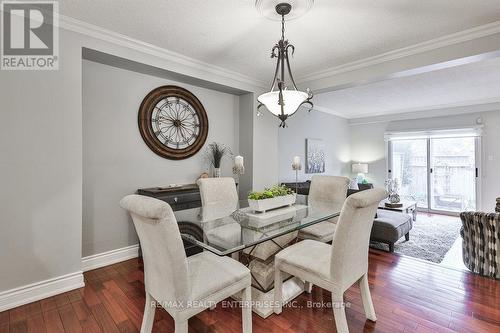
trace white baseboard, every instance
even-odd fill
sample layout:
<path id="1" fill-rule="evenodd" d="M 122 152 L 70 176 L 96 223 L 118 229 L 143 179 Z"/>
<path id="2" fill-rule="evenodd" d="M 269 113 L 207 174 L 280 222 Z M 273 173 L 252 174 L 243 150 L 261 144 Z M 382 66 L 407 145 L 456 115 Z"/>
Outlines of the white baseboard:
<path id="1" fill-rule="evenodd" d="M 138 257 L 139 249 L 139 244 L 126 247 L 101 253 L 85 257 L 82 258 L 82 269 L 84 272 L 106 266 L 123 261 L 134 258 Z"/>
<path id="2" fill-rule="evenodd" d="M 5 291 L 0 293 L 0 312 L 19 306 L 36 301 L 62 293 L 75 289 L 83 287 L 84 285 L 83 271 L 72 273 L 54 278 Z"/>

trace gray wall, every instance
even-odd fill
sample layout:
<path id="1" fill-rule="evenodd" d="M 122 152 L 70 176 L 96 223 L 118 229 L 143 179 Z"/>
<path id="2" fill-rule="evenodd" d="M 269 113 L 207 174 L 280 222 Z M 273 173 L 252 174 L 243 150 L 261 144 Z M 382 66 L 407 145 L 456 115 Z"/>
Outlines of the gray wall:
<path id="1" fill-rule="evenodd" d="M 388 123 L 386 122 L 380 122 L 382 123 L 377 123 L 362 125 L 350 126 L 350 151 L 351 163 L 356 162 L 368 163 L 368 174 L 366 174 L 366 179 L 377 187 L 384 187 L 384 183 L 386 178 L 386 144 L 384 140 L 384 135 L 387 129 Z M 357 175 L 352 174 L 352 178 Z"/>
<path id="2" fill-rule="evenodd" d="M 0 292 L 24 285 L 80 271 L 81 266 L 82 166 L 81 79 L 81 65 L 79 44 L 73 35 L 60 31 L 60 44 L 67 46 L 60 49 L 60 68 L 56 71 L 0 71 L 0 111 L 2 118 L 0 122 L 0 183 L 2 188 L 0 194 Z"/>
<path id="3" fill-rule="evenodd" d="M 82 134 L 82 47 L 96 50 L 207 82 L 249 92 L 260 93 L 262 89 L 254 82 L 212 67 L 177 59 L 157 51 L 153 52 L 142 45 L 114 36 L 88 31 L 89 35 L 84 35 L 85 29 L 80 27 L 78 33 L 61 28 L 60 33 L 59 71 L 2 71 L 0 75 L 0 95 L 2 120 L 0 124 L 0 183 L 2 187 L 0 198 L 0 266 L 9 268 L 0 270 L 0 292 L 81 271 L 82 245 Z M 259 142 L 268 138 L 273 151 L 277 150 L 277 128 L 268 132 L 269 127 L 267 121 L 253 126 L 251 132 L 260 134 Z M 266 166 L 254 162 L 252 175 L 264 175 L 277 178 L 277 167 L 270 173 Z M 121 165 L 120 156 L 112 151 L 114 165 Z M 268 157 L 268 152 L 261 153 L 254 148 L 260 159 Z M 255 141 L 253 135 L 249 140 Z"/>
<path id="4" fill-rule="evenodd" d="M 246 198 L 247 193 L 251 191 L 253 184 L 252 185 L 253 165 L 253 119 L 255 99 L 255 95 L 251 93 L 239 96 L 240 105 L 239 106 L 240 110 L 239 117 L 239 154 L 244 156 L 244 163 L 245 169 L 244 174 L 238 176 L 239 186 L 239 192 L 240 198 Z"/>
<path id="5" fill-rule="evenodd" d="M 369 162 L 369 171 L 368 178 L 381 187 L 387 176 L 386 162 L 387 149 L 383 134 L 387 131 L 396 131 L 445 128 L 456 127 L 470 127 L 476 125 L 476 119 L 481 118 L 484 124 L 481 148 L 482 152 L 481 163 L 482 174 L 480 195 L 481 199 L 479 203 L 480 209 L 487 211 L 494 211 L 495 197 L 500 197 L 500 177 L 497 176 L 500 169 L 500 111 L 492 111 L 441 117 L 430 117 L 418 119 L 378 121 L 374 123 L 354 124 L 350 125 L 351 141 L 351 157 L 353 161 Z M 362 123 L 361 119 L 356 122 Z"/>
<path id="6" fill-rule="evenodd" d="M 305 167 L 306 138 L 324 139 L 326 154 L 326 175 L 348 175 L 347 164 L 350 160 L 349 155 L 349 127 L 346 119 L 333 115 L 317 111 L 311 111 L 310 113 L 303 109 L 301 109 L 287 121 L 288 127 L 283 129 L 279 129 L 278 135 L 279 139 L 279 178 L 280 182 L 287 181 L 295 181 L 295 172 L 291 167 L 292 160 L 294 156 L 301 156 L 302 170 L 299 171 L 298 180 L 303 181 L 311 178 L 313 174 L 305 174 Z"/>
<path id="7" fill-rule="evenodd" d="M 238 154 L 239 130 L 239 97 L 233 95 L 188 85 L 88 61 L 83 61 L 83 250 L 83 257 L 131 245 L 137 244 L 137 237 L 132 224 L 127 215 L 118 205 L 118 201 L 125 195 L 136 192 L 137 188 L 159 186 L 163 186 L 173 183 L 194 183 L 201 173 L 208 170 L 208 165 L 204 157 L 205 146 L 214 141 L 224 143 L 232 149 L 233 153 Z M 146 146 L 139 133 L 137 123 L 138 108 L 145 95 L 154 88 L 168 84 L 176 84 L 188 89 L 198 97 L 204 106 L 209 120 L 209 134 L 205 145 L 200 152 L 188 159 L 177 161 L 165 159 L 156 155 Z M 232 159 L 226 159 L 222 165 L 222 176 L 232 176 Z"/>

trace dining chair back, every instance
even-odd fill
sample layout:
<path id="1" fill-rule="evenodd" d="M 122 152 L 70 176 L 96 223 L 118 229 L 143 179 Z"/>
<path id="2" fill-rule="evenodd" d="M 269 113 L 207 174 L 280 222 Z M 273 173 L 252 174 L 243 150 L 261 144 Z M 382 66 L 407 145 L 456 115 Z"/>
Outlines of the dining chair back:
<path id="1" fill-rule="evenodd" d="M 197 182 L 199 187 L 202 205 L 202 220 L 205 221 L 213 220 L 231 215 L 238 207 L 238 196 L 235 182 L 232 177 L 222 177 L 220 178 L 200 178 Z"/>

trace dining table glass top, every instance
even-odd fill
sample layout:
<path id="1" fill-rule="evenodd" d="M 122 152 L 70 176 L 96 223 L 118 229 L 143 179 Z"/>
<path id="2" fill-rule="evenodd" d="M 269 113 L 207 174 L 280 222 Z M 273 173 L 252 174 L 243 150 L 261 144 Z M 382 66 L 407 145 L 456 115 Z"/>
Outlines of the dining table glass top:
<path id="1" fill-rule="evenodd" d="M 254 212 L 248 207 L 237 210 L 229 216 L 223 216 L 219 218 L 205 221 L 201 218 L 202 214 L 198 214 L 197 218 L 182 223 L 180 227 L 181 235 L 183 239 L 200 247 L 221 256 L 231 254 L 256 245 L 324 221 L 330 220 L 340 215 L 341 205 L 321 205 L 309 206 L 297 204 L 291 206 L 277 209 L 262 213 Z"/>

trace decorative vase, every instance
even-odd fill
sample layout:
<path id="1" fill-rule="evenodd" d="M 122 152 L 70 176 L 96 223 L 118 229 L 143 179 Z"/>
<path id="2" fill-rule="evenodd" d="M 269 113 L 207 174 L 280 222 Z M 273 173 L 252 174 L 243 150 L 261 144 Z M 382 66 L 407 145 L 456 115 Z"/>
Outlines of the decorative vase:
<path id="1" fill-rule="evenodd" d="M 395 204 L 400 202 L 400 197 L 398 193 L 399 189 L 399 183 L 398 179 L 387 179 L 385 183 L 387 190 L 389 194 L 388 196 L 388 200 L 391 204 Z"/>
<path id="2" fill-rule="evenodd" d="M 216 178 L 220 178 L 221 176 L 221 169 L 219 168 L 214 168 L 213 173 L 213 177 Z"/>
<path id="3" fill-rule="evenodd" d="M 390 193 L 388 197 L 389 202 L 393 204 L 401 202 L 400 201 L 400 197 L 398 193 L 392 192 L 394 193 Z"/>

